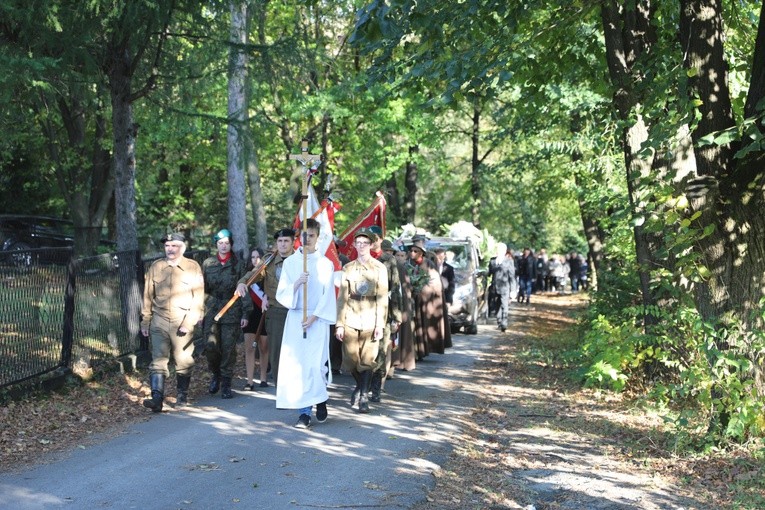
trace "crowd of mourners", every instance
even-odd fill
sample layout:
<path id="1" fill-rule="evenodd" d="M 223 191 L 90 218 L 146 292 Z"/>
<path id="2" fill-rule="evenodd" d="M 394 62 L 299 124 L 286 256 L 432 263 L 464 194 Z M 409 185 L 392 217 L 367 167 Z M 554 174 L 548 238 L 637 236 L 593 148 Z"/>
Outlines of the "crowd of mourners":
<path id="1" fill-rule="evenodd" d="M 498 328 L 502 331 L 506 331 L 509 303 L 513 300 L 529 306 L 532 294 L 542 292 L 571 292 L 586 291 L 588 287 L 588 264 L 586 258 L 575 250 L 565 254 L 553 254 L 548 256 L 545 248 L 540 249 L 536 255 L 530 247 L 517 252 L 503 243 L 499 243 L 496 255 L 489 260 L 489 274 L 491 281 L 488 290 L 488 317 L 497 317 Z"/>
<path id="2" fill-rule="evenodd" d="M 140 332 L 150 338 L 152 360 L 149 369 L 151 396 L 143 401 L 144 406 L 159 413 L 164 407 L 165 387 L 172 359 L 176 376 L 176 407 L 189 404 L 189 387 L 194 360 L 206 358 L 210 376 L 208 392 L 232 399 L 238 345 L 244 337 L 246 381 L 242 392 L 276 386 L 276 408 L 297 410 L 296 428 L 311 428 L 314 419 L 322 424 L 328 417 L 328 384 L 339 374 L 350 374 L 356 383 L 349 397 L 349 405 L 359 413 L 370 413 L 370 404 L 382 401 L 386 379 L 392 378 L 396 369 L 414 371 L 417 362 L 432 353 L 441 353 L 452 345 L 448 309 L 454 290 L 454 271 L 444 261 L 444 254 L 427 250 L 424 237 L 413 237 L 409 248 L 383 239 L 379 227 L 357 229 L 353 237 L 354 258 L 342 260 L 342 271 L 335 271 L 334 263 L 316 248 L 322 225 L 308 218 L 302 233 L 286 227 L 274 233 L 274 246 L 249 249 L 250 260 L 241 260 L 233 250 L 234 240 L 226 228 L 213 235 L 216 252 L 200 264 L 183 256 L 187 244 L 182 233 L 169 234 L 161 240 L 166 256 L 152 263 L 146 274 Z M 254 376 L 259 363 L 257 384 Z"/>

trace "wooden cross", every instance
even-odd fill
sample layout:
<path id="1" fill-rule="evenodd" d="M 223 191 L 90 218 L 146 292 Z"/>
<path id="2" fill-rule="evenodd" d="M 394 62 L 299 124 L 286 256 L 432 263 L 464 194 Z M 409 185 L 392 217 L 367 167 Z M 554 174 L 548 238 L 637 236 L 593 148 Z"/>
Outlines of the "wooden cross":
<path id="1" fill-rule="evenodd" d="M 321 155 L 314 155 L 309 153 L 308 148 L 308 140 L 304 139 L 301 142 L 301 154 L 291 154 L 287 157 L 291 160 L 295 160 L 302 164 L 304 172 L 307 172 L 308 168 L 314 164 L 321 161 Z M 305 191 L 307 194 L 307 188 Z"/>
<path id="2" fill-rule="evenodd" d="M 303 270 L 304 274 L 308 272 L 307 261 L 307 253 L 305 249 L 307 231 L 307 213 L 308 185 L 309 178 L 308 169 L 316 163 L 321 162 L 321 156 L 310 154 L 308 148 L 308 141 L 304 138 L 301 142 L 301 154 L 297 155 L 290 154 L 288 159 L 297 161 L 302 165 L 302 169 L 304 176 L 302 184 L 302 219 Z M 307 311 L 308 289 L 306 284 L 303 288 L 303 324 L 307 319 Z M 306 332 L 304 328 L 302 337 L 306 338 Z"/>

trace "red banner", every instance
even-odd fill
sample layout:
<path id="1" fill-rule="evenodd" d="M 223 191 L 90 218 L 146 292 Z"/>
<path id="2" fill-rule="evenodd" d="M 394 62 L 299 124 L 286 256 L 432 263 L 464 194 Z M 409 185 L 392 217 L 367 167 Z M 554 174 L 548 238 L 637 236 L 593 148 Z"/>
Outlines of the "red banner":
<path id="1" fill-rule="evenodd" d="M 354 235 L 360 229 L 375 226 L 380 227 L 381 237 L 385 238 L 386 228 L 386 202 L 382 193 L 378 191 L 372 204 L 353 221 L 338 237 L 338 251 L 342 254 L 348 257 L 349 260 L 353 260 L 358 256 L 354 246 Z"/>

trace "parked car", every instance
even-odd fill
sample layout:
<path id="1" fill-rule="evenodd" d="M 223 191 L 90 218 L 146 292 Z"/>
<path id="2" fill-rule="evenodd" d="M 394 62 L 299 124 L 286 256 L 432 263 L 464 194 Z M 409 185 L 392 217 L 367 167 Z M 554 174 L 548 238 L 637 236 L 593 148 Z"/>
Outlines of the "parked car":
<path id="1" fill-rule="evenodd" d="M 466 334 L 476 334 L 479 316 L 479 310 L 484 292 L 484 271 L 480 267 L 479 253 L 475 242 L 468 238 L 460 239 L 445 237 L 435 237 L 425 241 L 426 249 L 433 250 L 438 247 L 443 247 L 446 251 L 446 261 L 454 268 L 455 276 L 455 291 L 453 297 L 453 302 L 448 309 L 450 325 L 453 332 L 457 332 L 462 328 Z M 411 246 L 411 240 L 404 240 L 404 246 Z"/>
<path id="2" fill-rule="evenodd" d="M 66 250 L 70 250 L 74 245 L 74 224 L 69 220 L 45 216 L 0 214 L 0 251 L 5 253 L 3 259 L 19 266 L 31 266 L 33 259 L 45 263 L 65 263 L 69 256 L 63 256 Z M 108 246 L 114 245 L 109 241 L 102 241 L 101 245 Z M 61 250 L 36 250 L 41 248 L 57 248 Z"/>

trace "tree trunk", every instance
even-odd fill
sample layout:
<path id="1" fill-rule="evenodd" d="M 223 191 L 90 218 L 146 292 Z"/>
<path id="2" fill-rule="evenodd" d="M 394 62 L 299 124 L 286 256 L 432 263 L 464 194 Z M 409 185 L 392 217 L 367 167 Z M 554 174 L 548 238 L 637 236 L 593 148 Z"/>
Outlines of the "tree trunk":
<path id="1" fill-rule="evenodd" d="M 597 279 L 599 270 L 603 261 L 604 255 L 605 234 L 599 222 L 590 210 L 580 194 L 579 201 L 579 208 L 586 239 L 588 246 L 588 262 L 590 274 L 588 284 L 591 290 L 597 290 Z M 574 177 L 577 188 L 582 188 L 585 184 L 581 182 L 580 176 L 575 172 Z M 576 153 L 571 157 L 574 162 L 581 160 L 581 154 Z"/>
<path id="2" fill-rule="evenodd" d="M 646 218 L 646 213 L 641 206 L 640 180 L 649 177 L 653 162 L 639 155 L 643 143 L 648 139 L 648 128 L 641 117 L 630 127 L 624 129 L 623 142 L 624 157 L 627 170 L 627 185 L 630 205 L 634 218 L 641 221 L 634 221 L 633 233 L 634 237 L 642 300 L 642 304 L 647 307 L 657 304 L 651 288 L 651 281 L 650 272 L 654 266 L 652 254 L 656 252 L 658 247 L 651 243 L 656 240 L 646 234 L 643 224 Z M 644 317 L 644 325 L 648 327 L 655 322 L 655 317 L 647 313 Z"/>
<path id="3" fill-rule="evenodd" d="M 715 231 L 704 239 L 698 240 L 705 265 L 713 275 L 695 287 L 696 308 L 707 321 L 721 319 L 733 306 L 738 297 L 746 294 L 745 287 L 737 289 L 737 297 L 731 296 L 734 260 L 741 261 L 741 253 L 736 247 L 745 240 L 738 236 L 745 232 L 734 233 L 741 225 L 735 223 L 730 209 L 723 202 L 725 198 L 721 179 L 734 170 L 733 149 L 730 145 L 708 144 L 700 148 L 696 143 L 703 136 L 734 126 L 722 42 L 723 32 L 721 6 L 719 1 L 695 1 L 683 0 L 681 6 L 680 35 L 687 68 L 696 70 L 697 75 L 689 79 L 689 94 L 698 96 L 700 100 L 698 126 L 691 132 L 699 177 L 689 182 L 688 193 L 692 209 L 701 213 L 700 226 L 714 225 Z M 741 265 L 736 272 L 746 267 Z"/>
<path id="4" fill-rule="evenodd" d="M 704 319 L 712 321 L 738 318 L 749 331 L 763 327 L 761 317 L 751 313 L 757 309 L 765 283 L 765 218 L 763 214 L 765 185 L 764 181 L 765 155 L 762 150 L 752 151 L 738 160 L 734 156 L 741 143 L 730 144 L 693 145 L 700 176 L 688 183 L 688 193 L 692 209 L 701 213 L 699 227 L 715 226 L 712 234 L 699 240 L 697 245 L 711 276 L 695 287 L 696 306 Z M 691 134 L 695 143 L 705 136 L 734 126 L 723 46 L 724 34 L 720 1 L 697 1 L 686 0 L 681 3 L 681 39 L 684 44 L 685 66 L 696 71 L 690 81 L 689 94 L 700 97 L 700 121 Z M 763 56 L 765 52 L 765 6 L 763 6 L 754 51 L 752 81 L 746 103 L 745 116 L 751 117 L 759 114 L 755 105 L 763 100 Z"/>
<path id="5" fill-rule="evenodd" d="M 252 136 L 248 136 L 248 142 L 247 144 L 249 155 L 247 159 L 247 173 L 250 195 L 250 203 L 254 222 L 255 240 L 255 246 L 265 248 L 268 244 L 267 221 L 267 216 L 264 204 L 258 160 Z M 248 129 L 248 134 L 252 134 Z"/>
<path id="6" fill-rule="evenodd" d="M 406 223 L 414 223 L 416 214 L 416 198 L 418 174 L 418 166 L 414 156 L 419 152 L 419 147 L 415 145 L 408 148 L 409 158 L 406 164 L 404 185 L 405 187 L 405 195 L 403 209 L 404 216 L 403 221 Z"/>
<path id="7" fill-rule="evenodd" d="M 247 1 L 239 0 L 231 0 L 230 7 L 231 21 L 228 83 L 228 117 L 227 140 L 228 156 L 227 160 L 228 202 L 228 227 L 234 239 L 233 251 L 245 261 L 249 252 L 249 244 L 246 215 L 246 191 L 244 174 L 245 168 L 249 168 L 248 106 L 246 89 L 247 81 L 247 55 L 244 50 L 247 43 Z"/>
<path id="8" fill-rule="evenodd" d="M 402 211 L 398 189 L 398 185 L 395 173 L 392 173 L 386 182 L 386 190 L 388 209 L 389 214 L 388 219 L 393 221 L 393 224 L 398 225 L 402 223 Z"/>
<path id="9" fill-rule="evenodd" d="M 114 188 L 114 176 L 109 153 L 106 149 L 106 121 L 100 109 L 96 111 L 92 123 L 87 120 L 88 109 L 84 104 L 93 100 L 78 95 L 78 86 L 71 86 L 68 90 L 68 95 L 61 95 L 55 100 L 65 136 L 61 135 L 59 125 L 53 122 L 49 115 L 41 113 L 52 111 L 47 97 L 43 96 L 40 103 L 32 106 L 38 114 L 43 135 L 47 140 L 48 155 L 53 164 L 57 183 L 62 195 L 68 206 L 74 227 L 74 256 L 88 256 L 96 252 L 103 222 L 109 206 Z M 93 130 L 89 143 L 87 132 L 91 125 Z"/>
<path id="10" fill-rule="evenodd" d="M 131 73 L 129 60 L 124 47 L 113 50 L 113 60 L 109 72 L 109 82 L 112 106 L 112 117 L 114 144 L 114 160 L 116 180 L 115 196 L 117 224 L 117 247 L 119 251 L 138 250 L 138 245 L 135 188 L 136 162 L 135 155 L 135 143 L 138 129 L 133 120 L 132 105 L 130 101 L 131 91 Z"/>
<path id="11" fill-rule="evenodd" d="M 481 190 L 480 173 L 481 161 L 479 156 L 480 134 L 480 122 L 481 112 L 476 100 L 473 108 L 471 140 L 472 151 L 471 158 L 471 214 L 472 222 L 479 230 L 481 226 L 480 218 L 481 200 Z"/>
<path id="12" fill-rule="evenodd" d="M 108 71 L 112 110 L 112 125 L 114 141 L 113 149 L 116 180 L 115 194 L 117 238 L 117 250 L 122 253 L 119 258 L 120 272 L 120 295 L 123 311 L 124 326 L 130 338 L 138 338 L 141 301 L 141 287 L 139 281 L 139 274 L 143 269 L 139 264 L 137 227 L 135 185 L 136 162 L 135 157 L 135 141 L 137 134 L 137 127 L 133 120 L 131 97 L 132 72 L 126 46 L 120 45 L 110 49 L 112 58 Z"/>
<path id="13" fill-rule="evenodd" d="M 650 174 L 652 161 L 640 155 L 642 144 L 648 137 L 648 127 L 641 116 L 634 111 L 641 101 L 636 95 L 632 66 L 653 43 L 653 31 L 650 27 L 651 10 L 647 1 L 641 0 L 635 3 L 625 2 L 626 6 L 620 6 L 613 0 L 604 0 L 601 5 L 601 16 L 605 39 L 607 65 L 614 90 L 614 107 L 620 119 L 624 121 L 630 121 L 630 125 L 622 130 L 622 146 L 626 169 L 626 179 L 631 210 L 636 219 L 645 213 L 637 208 L 641 201 L 638 195 L 640 179 Z M 642 225 L 643 221 L 635 221 L 634 237 L 642 299 L 644 305 L 656 304 L 650 286 L 650 270 L 652 266 L 651 247 Z M 646 327 L 651 320 L 647 314 L 644 318 Z"/>

